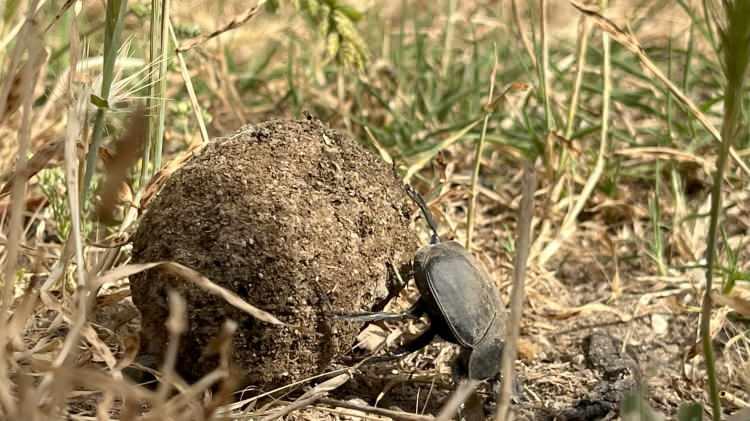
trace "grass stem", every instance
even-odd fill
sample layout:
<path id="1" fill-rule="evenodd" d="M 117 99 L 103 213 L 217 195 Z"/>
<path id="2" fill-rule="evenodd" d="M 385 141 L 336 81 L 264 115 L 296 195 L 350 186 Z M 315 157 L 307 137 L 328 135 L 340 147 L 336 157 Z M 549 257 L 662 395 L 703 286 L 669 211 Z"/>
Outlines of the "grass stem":
<path id="1" fill-rule="evenodd" d="M 119 47 L 119 41 L 122 30 L 123 21 L 127 8 L 128 0 L 108 0 L 106 5 L 104 51 L 100 99 L 107 101 L 109 97 L 114 77 L 115 64 Z M 84 179 L 81 193 L 83 206 L 86 206 L 88 196 L 96 166 L 98 151 L 103 141 L 105 108 L 99 105 L 96 113 L 92 137 L 87 154 Z"/>
<path id="2" fill-rule="evenodd" d="M 742 95 L 746 80 L 748 65 L 750 61 L 750 0 L 722 1 L 724 16 L 713 16 L 716 20 L 716 28 L 721 42 L 722 64 L 727 83 L 724 95 L 724 112 L 721 131 L 721 139 L 711 195 L 711 205 L 706 254 L 706 283 L 701 311 L 700 335 L 705 359 L 713 421 L 721 420 L 722 411 L 710 325 L 712 307 L 713 277 L 716 259 L 717 237 L 720 215 L 722 211 L 722 183 L 732 145 L 735 139 L 742 134 L 744 123 L 742 110 L 743 106 Z"/>
<path id="3" fill-rule="evenodd" d="M 169 31 L 168 33 L 170 10 L 170 0 L 161 0 L 161 4 L 162 8 L 160 16 L 160 56 L 158 95 L 158 120 L 156 126 L 156 133 L 154 141 L 153 162 L 154 171 L 158 171 L 161 168 L 165 127 L 166 103 L 167 69 L 169 48 Z"/>
<path id="4" fill-rule="evenodd" d="M 593 192 L 605 168 L 606 162 L 606 155 L 609 143 L 609 121 L 611 92 L 610 38 L 608 32 L 602 31 L 602 40 L 603 59 L 602 64 L 602 110 L 600 126 L 600 145 L 595 165 L 576 201 L 563 220 L 558 237 L 548 244 L 541 252 L 539 258 L 539 263 L 544 264 L 553 256 L 562 245 L 562 241 L 571 235 L 576 224 L 577 218 Z M 607 6 L 607 0 L 601 0 L 600 5 L 602 12 Z"/>

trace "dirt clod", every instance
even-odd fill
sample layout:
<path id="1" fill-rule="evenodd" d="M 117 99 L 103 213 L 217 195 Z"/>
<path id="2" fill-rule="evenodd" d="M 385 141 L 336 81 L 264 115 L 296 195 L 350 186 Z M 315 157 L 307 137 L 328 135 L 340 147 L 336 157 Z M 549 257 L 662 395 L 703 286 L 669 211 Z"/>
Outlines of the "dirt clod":
<path id="1" fill-rule="evenodd" d="M 231 318 L 240 324 L 234 340 L 233 362 L 247 374 L 247 383 L 266 389 L 315 375 L 352 347 L 361 324 L 334 320 L 330 313 L 347 313 L 369 310 L 387 295 L 389 264 L 399 267 L 412 259 L 418 245 L 416 236 L 409 226 L 412 204 L 389 167 L 360 145 L 328 128 L 313 118 L 299 121 L 273 121 L 245 127 L 230 137 L 217 139 L 172 175 L 141 220 L 134 241 L 133 257 L 136 262 L 171 260 L 192 267 L 220 285 L 234 291 L 251 304 L 270 312 L 290 326 L 282 328 L 258 321 L 191 284 L 155 269 L 131 278 L 132 299 L 142 314 L 142 353 L 160 355 L 166 347 L 167 288 L 174 288 L 187 300 L 189 328 L 181 340 L 178 361 L 178 371 L 191 381 L 215 368 L 216 358 L 203 352 L 220 331 L 224 318 Z"/>
<path id="2" fill-rule="evenodd" d="M 575 406 L 561 412 L 556 419 L 563 420 L 585 420 L 611 419 L 617 414 L 621 402 L 627 393 L 633 392 L 637 388 L 641 378 L 639 363 L 633 354 L 622 350 L 622 344 L 620 340 L 602 332 L 597 331 L 585 338 L 583 346 L 586 362 L 601 378 L 587 397 L 576 402 Z"/>

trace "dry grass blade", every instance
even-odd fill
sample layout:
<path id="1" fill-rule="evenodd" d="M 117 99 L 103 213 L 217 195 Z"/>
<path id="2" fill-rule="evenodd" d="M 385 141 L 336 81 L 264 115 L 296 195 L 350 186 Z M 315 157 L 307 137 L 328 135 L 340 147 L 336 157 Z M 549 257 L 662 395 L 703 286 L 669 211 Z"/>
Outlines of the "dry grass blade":
<path id="1" fill-rule="evenodd" d="M 547 131 L 553 131 L 555 123 L 552 115 L 551 102 L 552 95 L 550 91 L 550 70 L 549 66 L 548 15 L 547 0 L 539 0 L 540 20 L 540 44 L 541 66 L 538 67 L 540 74 L 541 83 L 543 91 L 543 95 L 545 114 L 545 120 Z"/>
<path id="2" fill-rule="evenodd" d="M 441 421 L 446 421 L 452 419 L 454 414 L 456 414 L 460 407 L 475 391 L 481 382 L 471 379 L 467 379 L 461 381 L 448 400 L 443 406 L 435 419 Z"/>
<path id="3" fill-rule="evenodd" d="M 372 132 L 369 127 L 365 126 L 364 129 L 372 145 L 375 147 L 383 161 L 391 165 L 393 164 L 393 160 L 386 148 L 383 147 L 377 139 Z"/>
<path id="4" fill-rule="evenodd" d="M 170 308 L 169 317 L 166 324 L 169 335 L 168 347 L 165 355 L 165 359 L 162 370 L 163 377 L 157 390 L 156 403 L 157 411 L 163 408 L 172 384 L 173 380 L 176 375 L 175 368 L 179 346 L 180 338 L 187 329 L 186 302 L 175 290 L 170 290 L 168 302 Z"/>
<path id="5" fill-rule="evenodd" d="M 71 6 L 73 6 L 78 0 L 66 0 L 64 4 L 60 7 L 54 17 L 45 29 L 44 31 L 45 33 L 49 32 L 52 27 L 58 22 Z"/>
<path id="6" fill-rule="evenodd" d="M 11 28 L 3 33 L 3 37 L 0 41 L 0 51 L 5 51 L 7 46 L 15 39 L 26 23 L 26 20 L 21 19 Z M 42 0 L 28 3 L 35 9 L 29 8 L 29 14 L 26 16 L 30 18 L 40 11 L 47 1 L 48 0 Z M 6 7 L 5 12 L 7 13 L 11 2 L 4 2 Z M 34 13 L 30 13 L 32 9 Z"/>
<path id="7" fill-rule="evenodd" d="M 538 263 L 543 266 L 559 249 L 564 241 L 570 237 L 576 230 L 578 216 L 591 196 L 603 173 L 606 166 L 606 160 L 609 143 L 609 125 L 612 82 L 611 77 L 610 42 L 608 32 L 603 32 L 602 37 L 603 54 L 602 67 L 602 105 L 600 139 L 599 148 L 595 164 L 573 206 L 567 213 L 562 222 L 557 238 L 555 238 L 543 249 L 538 258 Z"/>
<path id="8" fill-rule="evenodd" d="M 495 101 L 493 97 L 496 77 L 498 68 L 497 52 L 495 48 L 494 55 L 494 63 L 490 78 L 490 84 L 488 98 L 485 108 L 488 108 L 484 117 L 482 131 L 479 139 L 476 145 L 474 160 L 474 167 L 472 173 L 470 194 L 469 207 L 467 215 L 467 224 L 465 249 L 472 250 L 472 242 L 476 213 L 476 204 L 478 193 L 479 174 L 489 120 L 492 114 L 490 107 Z"/>
<path id="9" fill-rule="evenodd" d="M 72 231 L 63 250 L 63 257 L 57 262 L 58 276 L 63 277 L 71 255 L 75 252 L 78 289 L 78 306 L 73 325 L 52 365 L 56 369 L 67 373 L 68 367 L 64 366 L 67 358 L 77 351 L 76 347 L 79 338 L 82 334 L 95 348 L 100 350 L 99 354 L 104 356 L 111 369 L 114 365 L 114 358 L 108 348 L 102 344 L 95 332 L 90 327 L 86 328 L 87 310 L 87 293 L 83 251 L 80 222 L 80 209 L 78 189 L 78 166 L 77 143 L 81 130 L 81 120 L 84 120 L 87 95 L 81 94 L 77 101 L 73 98 L 72 89 L 68 89 L 69 98 L 68 117 L 64 147 L 64 156 L 67 190 L 67 195 L 71 218 Z M 72 41 L 70 50 L 71 56 L 71 70 L 68 75 L 68 86 L 71 88 L 76 72 L 79 49 L 78 41 Z M 44 378 L 38 389 L 40 393 L 44 393 L 54 381 L 51 371 Z M 77 40 L 77 26 L 73 23 L 70 28 L 72 40 Z M 58 387 L 54 387 L 51 394 L 62 400 Z M 48 282 L 58 277 L 50 276 Z"/>
<path id="10" fill-rule="evenodd" d="M 457 132 L 447 138 L 430 149 L 417 155 L 414 163 L 409 166 L 403 179 L 407 184 L 411 178 L 426 165 L 433 158 L 440 152 L 463 138 L 467 133 L 483 120 L 478 118 L 477 120 L 469 124 Z"/>
<path id="11" fill-rule="evenodd" d="M 524 27 L 523 22 L 516 0 L 511 0 L 511 7 L 514 21 L 518 29 L 518 33 L 521 41 L 527 53 L 532 64 L 532 67 L 536 67 L 537 63 L 536 64 L 537 58 L 534 52 L 534 49 Z"/>
<path id="12" fill-rule="evenodd" d="M 669 90 L 679 101 L 685 105 L 688 110 L 712 136 L 716 141 L 721 142 L 722 138 L 719 131 L 700 110 L 695 103 L 682 92 L 653 62 L 646 54 L 643 48 L 634 35 L 626 32 L 620 28 L 612 21 L 584 4 L 571 0 L 571 4 L 582 13 L 592 18 L 596 25 L 609 34 L 619 43 L 637 56 L 645 68 L 652 72 L 654 76 L 667 86 Z M 745 173 L 746 175 L 750 175 L 750 169 L 738 154 L 734 148 L 730 148 L 730 155 L 733 159 Z"/>
<path id="13" fill-rule="evenodd" d="M 575 123 L 575 116 L 577 112 L 584 72 L 586 65 L 586 54 L 588 46 L 588 42 L 592 27 L 585 15 L 581 15 L 579 25 L 578 40 L 576 44 L 576 77 L 568 111 L 568 115 L 564 139 L 570 139 L 573 134 Z"/>
<path id="14" fill-rule="evenodd" d="M 34 311 L 39 299 L 39 291 L 36 285 L 31 284 L 26 291 L 20 304 L 14 309 L 7 326 L 9 342 L 17 349 L 23 349 L 24 346 L 22 338 L 23 330 Z"/>
<path id="15" fill-rule="evenodd" d="M 750 318 L 750 301 L 744 298 L 737 296 L 729 296 L 712 292 L 712 298 L 717 304 L 726 306 L 731 308 L 742 315 Z"/>
<path id="16" fill-rule="evenodd" d="M 91 325 L 86 325 L 82 331 L 82 336 L 90 345 L 90 349 L 94 355 L 103 360 L 109 369 L 113 369 L 116 367 L 117 363 L 116 359 L 112 351 L 99 336 L 95 330 Z"/>
<path id="17" fill-rule="evenodd" d="M 305 407 L 317 401 L 325 396 L 332 391 L 343 385 L 351 379 L 351 373 L 342 373 L 316 386 L 312 389 L 306 392 L 296 400 L 290 404 L 276 411 L 270 415 L 259 419 L 262 421 L 271 421 L 285 416 L 297 410 Z"/>
<path id="18" fill-rule="evenodd" d="M 159 267 L 195 284 L 206 291 L 222 298 L 230 304 L 239 309 L 262 321 L 276 325 L 286 325 L 271 314 L 265 311 L 253 306 L 245 301 L 233 292 L 222 287 L 214 283 L 209 279 L 194 270 L 175 262 L 155 262 L 153 263 L 129 264 L 120 266 L 103 275 L 92 281 L 91 289 L 95 291 L 99 289 L 104 284 L 139 273 L 143 271 Z"/>
<path id="19" fill-rule="evenodd" d="M 534 197 L 537 183 L 535 170 L 532 162 L 526 161 L 523 171 L 522 196 L 518 212 L 516 254 L 514 259 L 513 284 L 511 295 L 510 314 L 508 322 L 506 343 L 502 357 L 501 373 L 503 381 L 498 400 L 498 406 L 496 417 L 498 421 L 507 419 L 509 410 L 514 373 L 513 366 L 517 352 L 517 344 L 520 333 L 520 325 L 525 297 L 525 282 L 527 262 L 531 244 L 533 213 L 534 215 Z"/>
<path id="20" fill-rule="evenodd" d="M 164 412 L 168 414 L 177 412 L 181 408 L 189 407 L 185 410 L 192 411 L 198 408 L 189 408 L 200 395 L 228 376 L 224 369 L 217 368 L 206 375 L 196 382 L 187 387 L 182 387 L 179 394 L 177 394 L 167 402 Z M 145 420 L 162 420 L 163 416 L 157 415 L 156 416 L 146 417 Z"/>
<path id="21" fill-rule="evenodd" d="M 570 307 L 566 306 L 562 306 L 553 299 L 542 297 L 538 297 L 540 300 L 545 302 L 545 310 L 548 317 L 558 320 L 563 320 L 578 316 L 590 314 L 603 313 L 611 314 L 617 317 L 620 321 L 625 322 L 632 318 L 624 312 L 619 310 L 615 307 L 600 303 L 590 303 L 579 306 Z"/>
<path id="22" fill-rule="evenodd" d="M 313 376 L 294 382 L 285 385 L 259 394 L 255 396 L 237 401 L 227 409 L 236 409 L 246 407 L 252 403 L 268 396 L 270 396 L 282 391 L 290 389 L 305 384 L 314 380 L 332 375 L 346 372 L 350 370 L 349 368 L 343 368 L 323 373 Z"/>
<path id="23" fill-rule="evenodd" d="M 210 140 L 207 132 L 206 125 L 201 110 L 192 82 L 182 51 L 178 49 L 176 53 L 180 66 L 180 70 L 191 104 L 193 113 L 199 126 L 202 142 L 206 143 Z M 177 45 L 178 43 L 171 20 L 168 23 L 169 30 L 174 44 Z"/>
<path id="24" fill-rule="evenodd" d="M 221 373 L 226 375 L 220 386 L 218 391 L 213 396 L 210 402 L 206 404 L 204 412 L 208 418 L 211 418 L 221 406 L 232 402 L 235 391 L 242 375 L 238 373 L 233 373 L 232 367 L 233 338 L 238 328 L 238 324 L 231 320 L 225 320 L 218 338 L 211 344 L 212 352 L 219 355 L 219 364 L 218 369 Z"/>
<path id="25" fill-rule="evenodd" d="M 0 312 L 0 404 L 5 414 L 13 414 L 17 410 L 10 384 L 5 381 L 8 377 L 8 363 L 6 349 L 9 339 L 7 330 L 8 316 L 13 298 L 13 290 L 16 278 L 16 268 L 22 237 L 22 207 L 26 193 L 26 181 L 22 179 L 15 179 L 11 191 L 11 209 L 7 239 L 8 243 L 5 260 L 4 282 Z M 30 144 L 33 94 L 36 77 L 31 73 L 26 73 L 22 75 L 20 86 L 22 117 L 21 126 L 18 133 L 18 147 L 16 167 L 19 172 L 23 173 L 27 166 L 27 154 Z M 14 53 L 20 54 L 20 45 L 26 45 L 29 62 L 35 62 L 42 54 L 43 50 L 42 37 L 36 24 L 29 16 L 21 34 L 25 42 L 19 42 Z M 30 4 L 30 11 L 36 10 L 36 0 Z M 5 107 L 4 95 L 0 108 Z M 4 94 L 9 91 L 4 84 Z"/>
<path id="26" fill-rule="evenodd" d="M 106 164 L 106 176 L 99 190 L 100 201 L 96 208 L 98 218 L 106 223 L 113 223 L 115 219 L 114 212 L 119 202 L 121 187 L 127 181 L 130 168 L 135 165 L 141 155 L 146 138 L 147 128 L 147 118 L 143 109 L 138 109 L 133 114 L 124 135 L 115 142 L 115 151 L 112 157 Z"/>
<path id="27" fill-rule="evenodd" d="M 47 56 L 46 51 L 41 50 L 41 54 L 38 54 L 30 58 L 18 68 L 15 75 L 10 82 L 10 88 L 7 95 L 4 109 L 0 110 L 0 125 L 16 111 L 20 108 L 24 97 L 23 84 L 24 78 L 31 78 L 34 85 L 39 77 L 42 66 L 46 61 Z"/>
<path id="28" fill-rule="evenodd" d="M 265 2 L 265 0 L 261 0 L 259 3 L 245 11 L 242 15 L 237 16 L 228 23 L 222 27 L 217 29 L 211 33 L 200 36 L 181 45 L 175 50 L 178 52 L 184 52 L 190 50 L 196 46 L 224 33 L 239 27 L 246 23 L 259 13 L 260 8 Z"/>
<path id="29" fill-rule="evenodd" d="M 41 146 L 29 160 L 22 173 L 19 168 L 7 176 L 8 180 L 0 191 L 0 198 L 9 194 L 16 179 L 20 179 L 25 182 L 42 170 L 47 168 L 52 159 L 61 156 L 64 152 L 65 139 L 55 139 Z"/>
<path id="30" fill-rule="evenodd" d="M 613 151 L 613 154 L 630 157 L 652 160 L 673 160 L 679 162 L 691 162 L 699 165 L 708 172 L 712 171 L 713 164 L 700 156 L 684 151 L 666 147 L 630 147 Z"/>
<path id="31" fill-rule="evenodd" d="M 134 384 L 124 379 L 114 379 L 107 373 L 100 370 L 82 367 L 75 368 L 75 375 L 73 379 L 73 384 L 87 387 L 93 390 L 106 390 L 111 391 L 129 400 L 152 402 L 154 399 L 154 393 L 143 387 Z"/>
<path id="32" fill-rule="evenodd" d="M 170 0 L 152 1 L 151 53 L 150 60 L 154 65 L 157 57 L 155 53 L 157 41 L 159 45 L 158 51 L 160 55 L 159 60 L 158 74 L 152 74 L 151 78 L 155 83 L 151 87 L 151 97 L 148 103 L 150 109 L 155 109 L 157 115 L 149 119 L 149 141 L 148 149 L 153 151 L 152 165 L 154 169 L 159 169 L 162 164 L 165 128 L 168 67 L 168 51 L 169 41 L 171 4 Z M 148 152 L 143 155 L 144 164 L 142 168 L 144 172 L 144 179 L 148 169 Z M 161 12 L 155 13 L 160 2 Z M 159 21 L 156 26 L 156 17 Z"/>
<path id="33" fill-rule="evenodd" d="M 322 398 L 318 402 L 333 407 L 337 407 L 350 409 L 376 415 L 388 417 L 395 420 L 412 421 L 432 421 L 436 419 L 431 416 L 422 415 L 387 409 L 358 404 L 346 401 L 328 398 Z"/>

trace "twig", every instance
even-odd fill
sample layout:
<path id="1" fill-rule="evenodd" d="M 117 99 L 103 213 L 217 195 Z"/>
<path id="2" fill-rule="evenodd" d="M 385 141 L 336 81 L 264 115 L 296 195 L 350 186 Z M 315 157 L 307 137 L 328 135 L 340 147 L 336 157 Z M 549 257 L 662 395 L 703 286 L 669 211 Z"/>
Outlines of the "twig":
<path id="1" fill-rule="evenodd" d="M 515 360 L 517 351 L 517 345 L 520 329 L 520 324 L 525 296 L 525 279 L 527 262 L 531 243 L 531 229 L 534 210 L 534 197 L 537 181 L 533 162 L 526 161 L 523 172 L 522 195 L 519 211 L 519 217 L 517 229 L 516 255 L 514 261 L 513 284 L 510 303 L 510 315 L 508 323 L 506 344 L 503 353 L 501 370 L 503 382 L 498 398 L 498 406 L 496 417 L 498 421 L 507 419 L 511 395 L 511 389 L 514 379 L 513 364 Z"/>

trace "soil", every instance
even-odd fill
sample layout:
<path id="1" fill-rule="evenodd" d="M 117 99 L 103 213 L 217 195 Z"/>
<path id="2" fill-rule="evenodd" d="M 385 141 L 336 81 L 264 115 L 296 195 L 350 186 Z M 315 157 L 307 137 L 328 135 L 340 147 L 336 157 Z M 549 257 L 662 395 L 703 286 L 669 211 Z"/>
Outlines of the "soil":
<path id="1" fill-rule="evenodd" d="M 264 391 L 315 375 L 352 348 L 362 324 L 332 319 L 332 313 L 349 313 L 370 310 L 386 298 L 394 267 L 406 269 L 419 244 L 410 220 L 413 205 L 388 165 L 351 139 L 342 136 L 314 118 L 297 121 L 272 121 L 244 127 L 229 137 L 216 139 L 171 176 L 142 218 L 134 238 L 133 258 L 134 262 L 175 261 L 195 269 L 219 285 L 234 291 L 249 303 L 273 314 L 289 326 L 281 327 L 261 322 L 202 290 L 162 271 L 152 270 L 130 278 L 133 301 L 141 313 L 142 356 L 160 356 L 166 347 L 167 289 L 176 289 L 187 301 L 188 332 L 181 338 L 177 370 L 187 379 L 193 381 L 214 369 L 218 361 L 204 351 L 220 332 L 225 318 L 236 321 L 239 327 L 234 338 L 233 362 L 246 374 L 246 382 Z"/>

